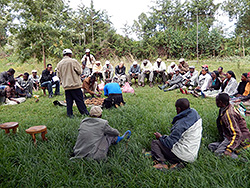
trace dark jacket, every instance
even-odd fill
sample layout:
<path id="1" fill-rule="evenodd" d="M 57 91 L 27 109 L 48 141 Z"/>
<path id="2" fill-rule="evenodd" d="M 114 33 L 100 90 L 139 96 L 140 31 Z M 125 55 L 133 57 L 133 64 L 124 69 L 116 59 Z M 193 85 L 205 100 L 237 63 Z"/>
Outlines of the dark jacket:
<path id="1" fill-rule="evenodd" d="M 216 78 L 215 82 L 216 83 L 211 85 L 213 86 L 209 87 L 215 90 L 219 90 L 221 86 L 221 84 L 220 79 Z"/>
<path id="2" fill-rule="evenodd" d="M 250 133 L 248 128 L 247 127 L 245 119 L 240 115 L 239 111 L 235 109 L 235 107 L 230 104 L 227 107 L 220 109 L 218 118 L 217 119 L 217 127 L 222 140 L 224 136 L 230 141 L 230 142 L 226 148 L 232 151 L 233 151 L 240 146 L 244 146 L 248 143 L 245 142 L 250 142 Z"/>
<path id="3" fill-rule="evenodd" d="M 0 85 L 8 85 L 8 83 L 12 77 L 13 80 L 14 78 L 13 74 L 12 76 L 8 75 L 8 74 L 5 70 L 5 72 L 0 73 Z"/>
<path id="4" fill-rule="evenodd" d="M 55 76 L 55 74 L 53 71 L 51 75 L 50 73 L 51 72 L 46 69 L 42 72 L 42 73 L 41 80 L 40 78 L 40 83 L 42 83 L 47 81 L 51 81 L 53 76 Z"/>
<path id="5" fill-rule="evenodd" d="M 126 67 L 124 66 L 120 69 L 118 64 L 115 68 L 115 74 L 118 75 L 116 74 L 121 75 L 125 75 Z"/>
<path id="6" fill-rule="evenodd" d="M 245 91 L 245 86 L 246 88 L 247 81 L 243 81 L 241 82 L 240 82 L 237 89 L 238 93 L 236 93 L 242 95 Z"/>

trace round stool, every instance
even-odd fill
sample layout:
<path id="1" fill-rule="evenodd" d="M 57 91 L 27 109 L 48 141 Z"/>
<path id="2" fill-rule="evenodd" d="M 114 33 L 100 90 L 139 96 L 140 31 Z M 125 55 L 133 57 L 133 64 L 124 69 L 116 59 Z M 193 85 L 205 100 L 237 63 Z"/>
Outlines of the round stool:
<path id="1" fill-rule="evenodd" d="M 46 139 L 45 134 L 47 134 L 47 127 L 43 125 L 39 125 L 41 126 L 34 126 L 29 128 L 25 130 L 27 132 L 25 133 L 31 134 L 32 138 L 34 142 L 35 145 L 36 143 L 36 139 L 35 134 L 40 133 L 41 133 L 41 136 L 43 140 L 47 140 L 47 137 Z"/>
<path id="2" fill-rule="evenodd" d="M 5 130 L 6 135 L 7 134 L 11 131 L 9 130 L 12 129 L 14 134 L 15 132 L 16 134 L 17 127 L 19 126 L 18 122 L 5 122 L 7 123 L 0 124 L 0 128 Z"/>

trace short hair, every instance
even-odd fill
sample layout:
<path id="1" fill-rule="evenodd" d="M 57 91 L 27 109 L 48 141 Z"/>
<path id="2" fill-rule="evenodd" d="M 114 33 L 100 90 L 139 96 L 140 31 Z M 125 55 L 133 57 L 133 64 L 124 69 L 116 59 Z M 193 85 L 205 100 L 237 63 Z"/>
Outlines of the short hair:
<path id="1" fill-rule="evenodd" d="M 183 111 L 189 108 L 190 108 L 190 104 L 188 100 L 189 99 L 183 98 L 181 98 L 177 100 L 175 104 L 176 107 L 178 107 Z"/>
<path id="2" fill-rule="evenodd" d="M 96 81 L 96 76 L 93 74 L 90 78 L 90 82 L 92 83 Z"/>
<path id="3" fill-rule="evenodd" d="M 47 67 L 52 66 L 52 64 L 47 64 Z"/>
<path id="4" fill-rule="evenodd" d="M 12 68 L 11 68 L 6 72 L 9 72 L 13 75 L 15 72 L 16 71 Z"/>
<path id="5" fill-rule="evenodd" d="M 222 102 L 223 104 L 228 105 L 229 104 L 229 100 L 230 98 L 228 94 L 226 93 L 222 93 L 218 94 L 216 98 L 217 100 Z"/>
<path id="6" fill-rule="evenodd" d="M 222 70 L 223 70 L 223 67 L 220 66 L 219 68 Z"/>
<path id="7" fill-rule="evenodd" d="M 24 75 L 28 77 L 29 77 L 29 73 L 27 72 L 25 72 Z"/>
<path id="8" fill-rule="evenodd" d="M 14 85 L 15 83 L 15 79 L 14 78 L 10 78 L 9 81 L 10 85 Z"/>

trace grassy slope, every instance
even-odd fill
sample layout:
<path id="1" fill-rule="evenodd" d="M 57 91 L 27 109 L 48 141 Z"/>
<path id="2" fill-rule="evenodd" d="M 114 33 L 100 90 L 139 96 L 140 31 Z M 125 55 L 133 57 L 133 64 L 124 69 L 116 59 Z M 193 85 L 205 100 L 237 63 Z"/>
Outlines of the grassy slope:
<path id="1" fill-rule="evenodd" d="M 198 160 L 181 171 L 170 171 L 165 173 L 152 168 L 152 160 L 145 158 L 142 154 L 142 149 L 150 150 L 150 142 L 154 138 L 153 134 L 156 130 L 167 135 L 170 131 L 172 118 L 176 115 L 174 104 L 177 98 L 185 97 L 178 91 L 172 91 L 167 93 L 163 93 L 155 87 L 153 88 L 146 87 L 144 88 L 136 88 L 136 95 L 128 94 L 123 94 L 127 105 L 118 109 L 104 110 L 103 114 L 103 118 L 109 120 L 110 125 L 118 130 L 122 133 L 128 129 L 132 131 L 131 139 L 127 142 L 123 141 L 119 145 L 111 147 L 107 160 L 99 162 L 82 160 L 69 161 L 70 155 L 78 134 L 77 130 L 81 121 L 83 118 L 74 106 L 74 111 L 76 118 L 72 119 L 66 118 L 66 108 L 53 106 L 52 101 L 56 99 L 64 100 L 64 96 L 59 96 L 49 100 L 47 97 L 42 97 L 42 92 L 39 90 L 40 100 L 37 104 L 34 98 L 27 100 L 24 104 L 13 106 L 0 106 L 0 122 L 15 121 L 19 121 L 19 130 L 17 134 L 8 136 L 0 129 L 0 187 L 103 187 L 157 187 L 161 186 L 166 187 L 250 187 L 250 162 L 244 162 L 227 158 L 221 159 L 214 156 L 207 148 L 208 143 L 218 140 L 218 136 L 215 122 L 218 112 L 214 99 L 197 99 L 190 96 L 185 96 L 190 100 L 191 106 L 198 111 L 203 120 L 203 137 Z M 228 60 L 217 60 L 203 61 L 199 66 L 203 63 L 207 63 L 212 69 L 220 65 L 224 66 L 226 71 L 230 69 L 235 71 L 239 80 L 240 72 L 248 72 L 248 57 L 240 63 L 240 69 L 238 69 L 237 64 L 238 59 Z M 36 148 L 31 141 L 31 136 L 25 133 L 25 129 L 33 125 L 47 125 L 48 131 L 48 142 L 42 142 L 39 134 L 37 135 L 38 141 Z M 19 73 L 26 70 L 30 71 L 34 68 L 38 69 L 39 65 L 24 64 L 20 65 L 13 63 L 12 66 L 16 68 Z M 13 59 L 5 59 L 0 62 L 0 71 L 8 69 L 11 65 L 5 65 L 13 61 Z M 250 160 L 250 152 L 246 151 L 242 155 Z M 248 124 L 250 123 L 249 117 L 246 117 Z"/>

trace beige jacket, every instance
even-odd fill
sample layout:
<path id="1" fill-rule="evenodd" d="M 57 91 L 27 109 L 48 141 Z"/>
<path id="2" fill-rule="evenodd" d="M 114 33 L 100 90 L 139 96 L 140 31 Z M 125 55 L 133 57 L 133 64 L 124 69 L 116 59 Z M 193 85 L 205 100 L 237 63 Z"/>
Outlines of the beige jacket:
<path id="1" fill-rule="evenodd" d="M 63 88 L 66 90 L 78 89 L 82 87 L 82 84 L 80 76 L 82 72 L 82 69 L 80 65 L 77 60 L 71 58 L 67 56 L 64 56 L 62 60 L 58 63 L 57 68 L 57 74 L 59 78 Z"/>

